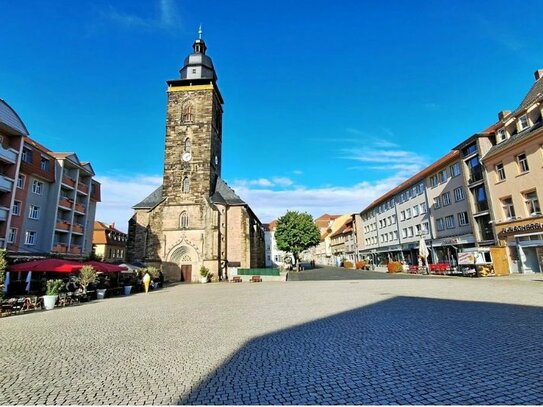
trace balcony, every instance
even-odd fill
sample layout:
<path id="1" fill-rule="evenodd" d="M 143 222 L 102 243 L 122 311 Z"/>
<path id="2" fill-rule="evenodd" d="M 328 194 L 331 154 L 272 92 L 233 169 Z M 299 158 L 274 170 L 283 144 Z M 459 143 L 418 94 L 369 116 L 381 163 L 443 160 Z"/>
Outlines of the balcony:
<path id="1" fill-rule="evenodd" d="M 8 178 L 5 176 L 0 176 L 0 191 L 7 192 L 11 192 L 13 189 L 13 181 Z"/>
<path id="2" fill-rule="evenodd" d="M 68 249 L 66 244 L 62 243 L 58 243 L 54 245 L 51 251 L 54 253 L 67 253 Z"/>
<path id="3" fill-rule="evenodd" d="M 17 160 L 17 153 L 11 149 L 7 149 L 1 145 L 0 146 L 0 160 L 13 164 L 15 164 Z"/>
<path id="4" fill-rule="evenodd" d="M 58 220 L 56 224 L 56 228 L 57 230 L 68 231 L 70 227 L 70 223 L 67 223 L 69 222 L 62 220 Z"/>
<path id="5" fill-rule="evenodd" d="M 74 223 L 72 228 L 72 232 L 75 233 L 79 234 L 83 234 L 83 225 Z"/>
<path id="6" fill-rule="evenodd" d="M 9 213 L 9 209 L 4 207 L 0 207 L 0 221 L 6 221 L 8 217 Z"/>
<path id="7" fill-rule="evenodd" d="M 79 192 L 81 192 L 86 195 L 87 193 L 88 195 L 88 190 L 89 190 L 88 186 L 80 182 L 77 188 Z"/>
<path id="8" fill-rule="evenodd" d="M 75 180 L 66 176 L 63 176 L 62 179 L 62 183 L 67 186 L 73 188 L 75 188 Z"/>
<path id="9" fill-rule="evenodd" d="M 59 201 L 59 206 L 65 208 L 71 209 L 73 205 L 73 202 L 66 198 L 61 198 Z"/>
<path id="10" fill-rule="evenodd" d="M 79 203 L 75 203 L 74 208 L 75 211 L 82 214 L 85 214 L 86 208 L 85 206 Z"/>
<path id="11" fill-rule="evenodd" d="M 68 253 L 72 254 L 77 255 L 81 254 L 82 250 L 80 246 L 74 245 L 72 245 L 68 251 Z"/>

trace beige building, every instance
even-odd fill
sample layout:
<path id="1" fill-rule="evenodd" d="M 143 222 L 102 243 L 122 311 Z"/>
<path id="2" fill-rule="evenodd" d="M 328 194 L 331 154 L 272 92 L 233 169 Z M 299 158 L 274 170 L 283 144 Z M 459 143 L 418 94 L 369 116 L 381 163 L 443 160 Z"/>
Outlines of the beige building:
<path id="1" fill-rule="evenodd" d="M 217 77 L 212 61 L 206 54 L 207 47 L 200 35 L 193 45 L 194 52 L 186 58 L 179 79 L 168 81 L 168 91 L 163 185 L 134 207 L 135 213 L 129 223 L 128 261 L 141 261 L 161 267 L 166 278 L 175 281 L 198 281 L 200 266 L 206 266 L 216 277 L 227 278 L 231 267 L 264 267 L 264 232 L 261 223 L 248 205 L 221 179 L 222 127 L 223 100 L 217 84 Z"/>
<path id="2" fill-rule="evenodd" d="M 483 158 L 484 165 L 488 175 L 487 180 L 495 223 L 495 230 L 501 247 L 506 245 L 510 271 L 515 272 L 530 273 L 543 271 L 543 219 L 540 200 L 543 195 L 543 78 L 543 69 L 535 72 L 536 81 L 517 109 L 513 112 L 504 111 L 499 114 L 499 120 L 492 128 L 496 138 L 496 143 Z"/>
<path id="3" fill-rule="evenodd" d="M 92 244 L 92 249 L 95 256 L 103 261 L 110 262 L 121 262 L 125 261 L 126 251 L 127 234 L 115 228 L 115 224 L 110 225 L 99 221 L 95 221 L 94 224 Z"/>

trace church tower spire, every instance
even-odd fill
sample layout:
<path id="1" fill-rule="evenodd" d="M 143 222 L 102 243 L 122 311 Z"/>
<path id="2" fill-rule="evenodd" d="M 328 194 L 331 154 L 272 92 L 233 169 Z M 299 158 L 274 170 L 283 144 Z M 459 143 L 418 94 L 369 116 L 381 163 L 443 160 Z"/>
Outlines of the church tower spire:
<path id="1" fill-rule="evenodd" d="M 211 59 L 206 53 L 207 47 L 205 42 L 202 37 L 203 33 L 202 27 L 200 24 L 198 32 L 198 37 L 193 44 L 193 52 L 185 59 L 184 64 L 180 71 L 180 79 L 211 79 L 216 82 L 217 76 Z"/>

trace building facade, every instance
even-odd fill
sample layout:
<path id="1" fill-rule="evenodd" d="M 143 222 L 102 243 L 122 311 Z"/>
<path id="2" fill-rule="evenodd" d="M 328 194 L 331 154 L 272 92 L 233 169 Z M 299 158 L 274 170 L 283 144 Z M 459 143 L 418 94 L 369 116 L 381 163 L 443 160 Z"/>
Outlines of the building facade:
<path id="1" fill-rule="evenodd" d="M 0 101 L 0 129 L 2 140 L 0 155 L 4 175 L 0 182 L 0 227 L 2 247 L 6 248 L 11 255 L 36 255 L 59 254 L 68 257 L 88 257 L 92 249 L 92 229 L 97 204 L 100 200 L 100 184 L 93 178 L 95 174 L 89 162 L 80 162 L 75 153 L 57 153 L 53 152 L 29 137 L 26 128 L 18 116 L 4 101 Z"/>
<path id="2" fill-rule="evenodd" d="M 495 230 L 499 245 L 506 248 L 508 264 L 511 271 L 525 273 L 543 272 L 543 218 L 540 202 L 543 191 L 543 71 L 539 70 L 535 72 L 535 82 L 515 111 L 504 111 L 499 113 L 497 122 L 492 128 L 497 142 L 482 159 L 488 176 L 487 181 L 492 207 Z"/>
<path id="3" fill-rule="evenodd" d="M 129 261 L 141 261 L 161 267 L 166 278 L 175 281 L 198 281 L 200 267 L 205 266 L 216 276 L 227 279 L 230 267 L 263 267 L 265 263 L 264 231 L 259 220 L 248 205 L 221 179 L 222 151 L 222 127 L 223 99 L 217 85 L 217 76 L 211 59 L 206 54 L 207 47 L 201 36 L 193 43 L 193 53 L 186 58 L 179 79 L 167 81 L 168 89 L 163 185 L 134 207 L 135 213 L 129 223 L 127 252 Z"/>
<path id="4" fill-rule="evenodd" d="M 92 244 L 94 256 L 105 262 L 121 263 L 125 260 L 126 250 L 127 234 L 115 228 L 115 224 L 110 225 L 96 220 L 94 223 Z"/>

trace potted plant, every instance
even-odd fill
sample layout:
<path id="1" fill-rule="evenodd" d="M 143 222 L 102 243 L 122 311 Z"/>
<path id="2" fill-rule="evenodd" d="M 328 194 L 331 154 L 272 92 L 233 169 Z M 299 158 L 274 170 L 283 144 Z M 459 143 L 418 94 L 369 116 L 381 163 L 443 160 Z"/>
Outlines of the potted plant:
<path id="1" fill-rule="evenodd" d="M 202 265 L 200 269 L 200 282 L 203 283 L 207 283 L 209 279 L 209 269 Z"/>
<path id="2" fill-rule="evenodd" d="M 89 265 L 86 265 L 80 269 L 79 278 L 79 282 L 83 288 L 85 294 L 86 292 L 89 284 L 95 283 L 96 279 L 96 271 L 93 267 Z"/>
<path id="3" fill-rule="evenodd" d="M 130 295 L 133 286 L 132 281 L 133 277 L 131 275 L 130 277 L 125 279 L 122 283 L 123 289 L 123 295 L 127 296 Z"/>
<path id="4" fill-rule="evenodd" d="M 46 287 L 46 293 L 43 297 L 44 307 L 46 310 L 50 310 L 54 308 L 58 295 L 59 289 L 65 283 L 60 278 L 55 280 L 48 280 Z"/>

